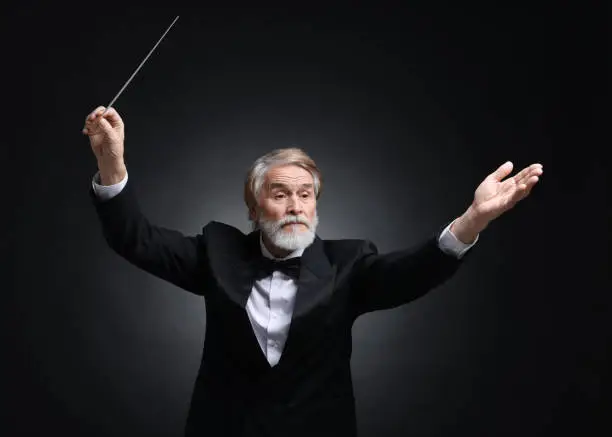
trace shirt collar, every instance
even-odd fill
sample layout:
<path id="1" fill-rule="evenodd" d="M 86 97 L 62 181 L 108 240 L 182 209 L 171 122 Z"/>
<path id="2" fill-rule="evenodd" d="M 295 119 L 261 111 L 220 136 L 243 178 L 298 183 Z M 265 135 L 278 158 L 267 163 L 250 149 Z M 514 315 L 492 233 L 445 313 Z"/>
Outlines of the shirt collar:
<path id="1" fill-rule="evenodd" d="M 302 248 L 290 253 L 289 255 L 283 258 L 278 258 L 271 254 L 263 242 L 262 232 L 260 232 L 260 239 L 259 237 L 261 251 L 263 256 L 270 259 L 283 260 L 302 256 L 304 251 L 304 249 Z"/>

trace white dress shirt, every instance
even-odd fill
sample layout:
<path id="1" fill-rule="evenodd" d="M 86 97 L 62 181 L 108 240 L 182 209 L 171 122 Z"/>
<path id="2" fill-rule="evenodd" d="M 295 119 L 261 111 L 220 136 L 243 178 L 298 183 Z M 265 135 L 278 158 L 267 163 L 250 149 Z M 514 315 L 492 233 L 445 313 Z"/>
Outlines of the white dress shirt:
<path id="1" fill-rule="evenodd" d="M 292 317 L 297 289 L 297 285 L 294 279 L 279 271 L 275 271 L 271 276 L 255 281 L 246 306 L 246 310 L 253 329 L 261 349 L 271 366 L 275 366 L 279 361 L 284 347 Z M 444 252 L 460 258 L 479 240 L 479 234 L 471 244 L 462 243 L 450 230 L 451 222 L 442 232 L 438 241 L 440 249 Z M 116 184 L 107 186 L 100 185 L 99 172 L 94 175 L 92 182 L 93 189 L 100 200 L 107 200 L 120 193 L 127 183 L 128 178 L 127 173 L 124 179 Z M 263 256 L 273 259 L 276 258 L 267 250 L 260 236 L 260 245 Z M 300 249 L 281 259 L 287 259 L 301 256 L 305 249 Z"/>

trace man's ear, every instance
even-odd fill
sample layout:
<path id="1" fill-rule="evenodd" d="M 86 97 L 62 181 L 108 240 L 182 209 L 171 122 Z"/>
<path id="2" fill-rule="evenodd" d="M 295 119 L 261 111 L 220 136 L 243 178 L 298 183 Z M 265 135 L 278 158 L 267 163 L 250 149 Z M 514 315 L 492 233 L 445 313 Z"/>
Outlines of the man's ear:
<path id="1" fill-rule="evenodd" d="M 251 221 L 256 222 L 257 220 L 257 211 L 255 206 L 254 206 L 249 209 L 249 217 Z"/>

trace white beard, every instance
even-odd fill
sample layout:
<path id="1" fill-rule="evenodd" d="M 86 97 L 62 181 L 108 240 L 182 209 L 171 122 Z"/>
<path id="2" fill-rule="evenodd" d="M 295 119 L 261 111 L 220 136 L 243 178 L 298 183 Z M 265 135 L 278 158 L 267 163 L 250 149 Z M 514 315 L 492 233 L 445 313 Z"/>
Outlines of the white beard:
<path id="1" fill-rule="evenodd" d="M 306 248 L 313 243 L 318 225 L 318 215 L 316 211 L 312 222 L 309 222 L 305 216 L 289 216 L 277 221 L 267 220 L 264 218 L 259 218 L 257 222 L 258 226 L 261 230 L 268 238 L 273 245 L 281 249 L 289 251 L 294 251 Z M 304 230 L 295 230 L 292 225 L 289 230 L 282 227 L 288 223 L 304 223 L 308 228 Z"/>

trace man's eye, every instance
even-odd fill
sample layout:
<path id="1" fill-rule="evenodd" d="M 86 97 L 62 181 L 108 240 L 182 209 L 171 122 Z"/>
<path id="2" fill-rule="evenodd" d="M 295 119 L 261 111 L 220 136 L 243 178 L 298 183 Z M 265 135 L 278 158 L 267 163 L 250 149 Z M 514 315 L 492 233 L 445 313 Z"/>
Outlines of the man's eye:
<path id="1" fill-rule="evenodd" d="M 306 198 L 310 196 L 310 193 L 303 193 L 302 196 L 304 198 Z"/>
<path id="2" fill-rule="evenodd" d="M 280 194 L 276 194 L 274 197 L 276 198 L 274 199 L 279 199 L 285 197 L 285 195 L 281 193 Z"/>

